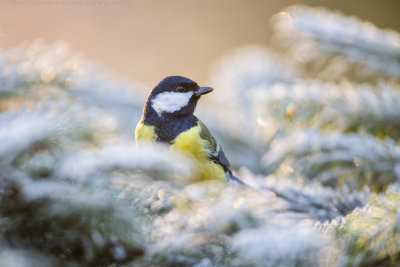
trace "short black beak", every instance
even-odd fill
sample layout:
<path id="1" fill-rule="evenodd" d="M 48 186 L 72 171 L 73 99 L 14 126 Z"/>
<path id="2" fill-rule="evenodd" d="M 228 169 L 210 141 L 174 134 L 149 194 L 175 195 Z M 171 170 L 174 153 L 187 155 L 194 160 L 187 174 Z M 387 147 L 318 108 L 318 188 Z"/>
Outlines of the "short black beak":
<path id="1" fill-rule="evenodd" d="M 196 96 L 200 96 L 211 92 L 214 90 L 212 87 L 199 87 L 199 89 L 194 93 Z"/>

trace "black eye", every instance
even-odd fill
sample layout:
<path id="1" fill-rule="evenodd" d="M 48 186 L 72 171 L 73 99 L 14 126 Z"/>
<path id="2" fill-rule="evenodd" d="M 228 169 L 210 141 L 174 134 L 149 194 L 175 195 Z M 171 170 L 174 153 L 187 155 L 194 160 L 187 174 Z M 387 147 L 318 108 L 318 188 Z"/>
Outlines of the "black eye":
<path id="1" fill-rule="evenodd" d="M 185 91 L 185 87 L 183 86 L 177 86 L 176 89 L 177 92 L 184 92 Z"/>

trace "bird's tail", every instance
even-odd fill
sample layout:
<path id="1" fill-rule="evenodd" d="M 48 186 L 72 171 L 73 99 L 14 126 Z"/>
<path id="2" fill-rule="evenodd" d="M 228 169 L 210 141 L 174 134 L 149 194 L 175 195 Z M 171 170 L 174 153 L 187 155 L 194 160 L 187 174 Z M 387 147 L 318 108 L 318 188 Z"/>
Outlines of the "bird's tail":
<path id="1" fill-rule="evenodd" d="M 246 185 L 248 184 L 246 184 L 238 178 L 231 173 L 233 172 L 227 171 L 226 174 L 228 182 L 233 182 L 239 184 L 248 186 Z"/>
<path id="2" fill-rule="evenodd" d="M 257 189 L 254 187 L 244 182 L 232 174 L 231 172 L 227 171 L 226 173 L 228 182 L 230 182 L 244 186 L 246 188 L 247 188 L 251 189 L 260 194 L 269 198 L 271 198 L 271 192 L 266 192 L 263 190 Z M 274 193 L 274 196 L 278 195 Z"/>

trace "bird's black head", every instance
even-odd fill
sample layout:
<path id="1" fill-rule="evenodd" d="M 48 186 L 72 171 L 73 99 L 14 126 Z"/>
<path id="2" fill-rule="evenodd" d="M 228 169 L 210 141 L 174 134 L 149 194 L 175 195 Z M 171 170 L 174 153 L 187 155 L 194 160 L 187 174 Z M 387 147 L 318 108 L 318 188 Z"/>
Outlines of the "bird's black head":
<path id="1" fill-rule="evenodd" d="M 145 112 L 150 114 L 155 113 L 159 118 L 164 117 L 182 117 L 193 114 L 196 105 L 201 95 L 211 92 L 214 89 L 210 87 L 199 87 L 197 83 L 187 78 L 180 76 L 169 76 L 164 79 L 153 89 L 148 98 Z"/>

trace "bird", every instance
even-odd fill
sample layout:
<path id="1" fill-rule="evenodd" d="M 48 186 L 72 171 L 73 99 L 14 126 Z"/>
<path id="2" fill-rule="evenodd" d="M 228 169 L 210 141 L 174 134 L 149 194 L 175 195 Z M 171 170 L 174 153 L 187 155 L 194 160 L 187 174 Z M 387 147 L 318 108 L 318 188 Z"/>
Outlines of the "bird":
<path id="1" fill-rule="evenodd" d="M 200 97 L 213 91 L 213 87 L 200 87 L 197 83 L 190 79 L 182 76 L 168 76 L 158 83 L 151 91 L 144 106 L 141 119 L 137 124 L 135 131 L 135 135 L 136 143 L 140 145 L 147 142 L 161 142 L 169 145 L 171 149 L 177 150 L 186 154 L 197 162 L 200 171 L 196 180 L 200 181 L 209 180 L 216 180 L 233 182 L 240 184 L 244 184 L 240 179 L 233 175 L 229 162 L 222 149 L 204 123 L 193 114 Z"/>

